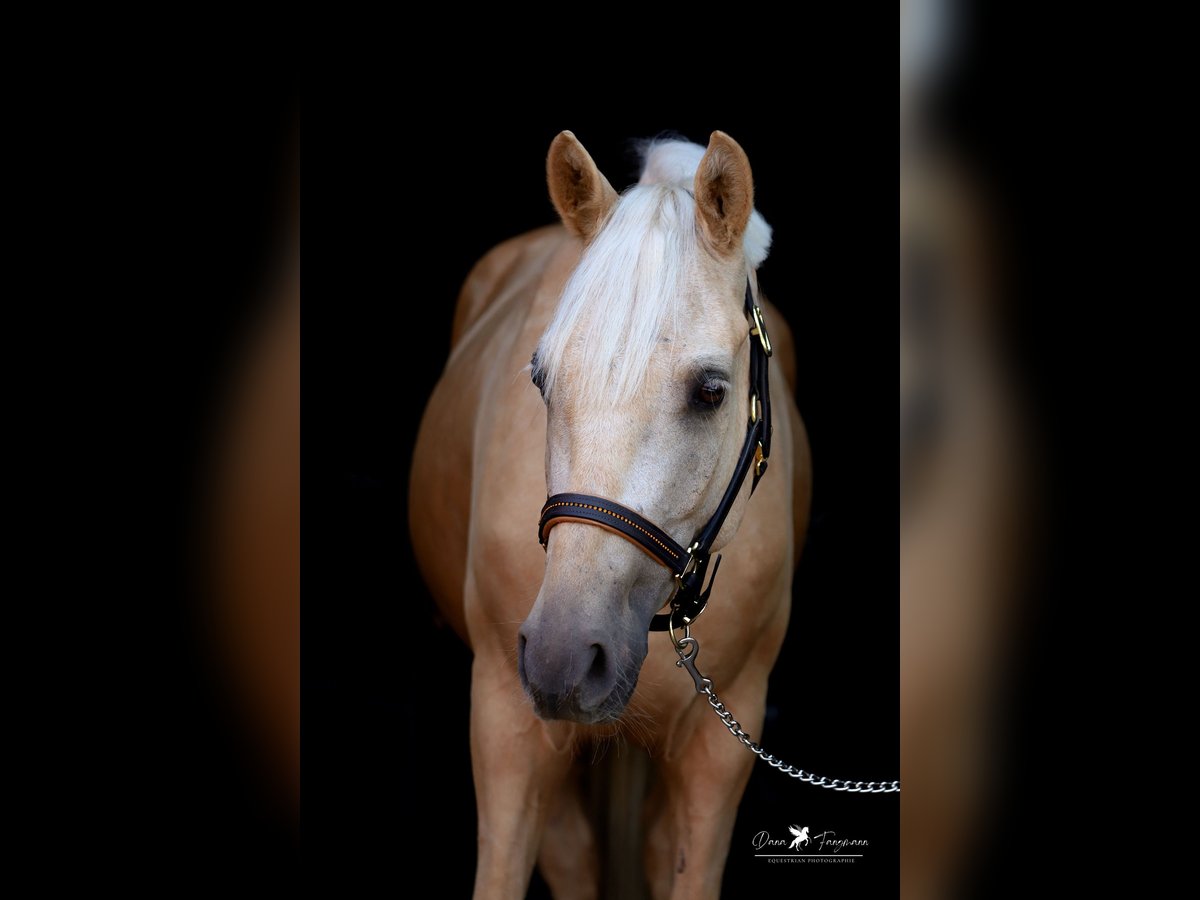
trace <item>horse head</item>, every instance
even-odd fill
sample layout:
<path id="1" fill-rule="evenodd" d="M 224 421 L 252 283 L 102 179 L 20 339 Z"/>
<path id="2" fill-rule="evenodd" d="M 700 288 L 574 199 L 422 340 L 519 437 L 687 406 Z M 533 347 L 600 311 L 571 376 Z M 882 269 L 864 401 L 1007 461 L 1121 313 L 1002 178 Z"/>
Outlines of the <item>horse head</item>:
<path id="1" fill-rule="evenodd" d="M 580 240 L 580 255 L 533 357 L 531 373 L 548 409 L 545 463 L 548 494 L 575 491 L 601 496 L 636 511 L 685 543 L 711 516 L 733 474 L 749 416 L 749 344 L 743 303 L 747 281 L 766 255 L 771 230 L 754 210 L 751 168 L 743 149 L 727 135 L 715 131 L 707 148 L 681 141 L 656 141 L 647 148 L 640 182 L 619 196 L 575 137 L 564 131 L 551 144 L 547 167 L 550 196 L 566 228 Z M 670 593 L 671 578 L 659 564 L 628 541 L 601 528 L 565 521 L 548 533 L 544 582 L 517 638 L 520 679 L 539 716 L 594 724 L 619 718 L 632 695 L 647 651 L 647 627 Z M 716 540 L 717 549 L 735 533 L 750 492 L 745 485 Z"/>

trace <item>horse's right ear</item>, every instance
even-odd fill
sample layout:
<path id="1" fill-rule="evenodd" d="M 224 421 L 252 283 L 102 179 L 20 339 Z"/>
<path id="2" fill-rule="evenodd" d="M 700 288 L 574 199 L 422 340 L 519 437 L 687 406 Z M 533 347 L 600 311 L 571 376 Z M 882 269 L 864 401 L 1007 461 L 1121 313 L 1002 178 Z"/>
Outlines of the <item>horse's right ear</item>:
<path id="1" fill-rule="evenodd" d="M 552 141 L 547 160 L 547 179 L 550 197 L 563 223 L 571 233 L 588 241 L 598 232 L 618 199 L 616 192 L 597 167 L 585 148 L 570 131 L 563 131 Z"/>

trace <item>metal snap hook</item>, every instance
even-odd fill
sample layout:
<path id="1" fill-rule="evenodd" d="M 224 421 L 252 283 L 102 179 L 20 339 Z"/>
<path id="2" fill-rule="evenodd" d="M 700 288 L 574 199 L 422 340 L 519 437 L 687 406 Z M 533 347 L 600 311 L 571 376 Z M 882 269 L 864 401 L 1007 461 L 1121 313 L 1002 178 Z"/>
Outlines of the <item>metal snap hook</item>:
<path id="1" fill-rule="evenodd" d="M 698 671 L 695 663 L 700 647 L 699 642 L 688 634 L 676 643 L 676 651 L 680 658 L 676 663 L 677 667 L 685 668 L 692 678 L 697 692 L 703 694 L 712 691 L 713 682 Z M 685 651 L 690 644 L 691 652 L 686 654 Z M 685 632 L 690 630 L 686 625 Z"/>

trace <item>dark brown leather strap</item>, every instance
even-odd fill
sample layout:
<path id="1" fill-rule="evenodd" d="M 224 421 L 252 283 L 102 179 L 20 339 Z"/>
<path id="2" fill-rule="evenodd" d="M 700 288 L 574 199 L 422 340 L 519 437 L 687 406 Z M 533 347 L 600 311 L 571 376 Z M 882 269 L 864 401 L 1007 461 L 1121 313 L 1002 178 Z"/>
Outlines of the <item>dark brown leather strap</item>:
<path id="1" fill-rule="evenodd" d="M 637 545 L 675 574 L 682 573 L 688 559 L 688 552 L 654 524 L 629 508 L 608 499 L 585 494 L 561 493 L 549 498 L 543 508 L 538 526 L 539 542 L 545 547 L 550 529 L 561 520 L 584 521 L 601 525 L 618 533 Z"/>

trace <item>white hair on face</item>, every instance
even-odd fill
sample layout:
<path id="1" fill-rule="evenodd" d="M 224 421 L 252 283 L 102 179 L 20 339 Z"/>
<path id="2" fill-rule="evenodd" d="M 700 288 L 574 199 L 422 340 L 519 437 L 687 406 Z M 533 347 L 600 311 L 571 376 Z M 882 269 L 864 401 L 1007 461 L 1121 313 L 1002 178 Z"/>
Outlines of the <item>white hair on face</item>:
<path id="1" fill-rule="evenodd" d="M 562 372 L 569 349 L 579 351 L 572 376 L 585 393 L 615 402 L 631 398 L 640 387 L 661 336 L 674 337 L 687 289 L 686 279 L 694 269 L 693 261 L 701 250 L 696 225 L 695 201 L 691 193 L 695 173 L 706 148 L 688 141 L 653 141 L 644 146 L 642 178 L 620 197 L 609 219 L 588 247 L 565 286 L 556 311 L 539 344 L 536 363 L 548 397 Z M 753 211 L 743 240 L 747 264 L 754 269 L 766 258 L 772 230 L 757 211 Z"/>

